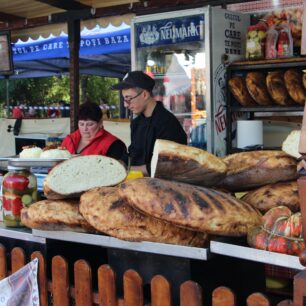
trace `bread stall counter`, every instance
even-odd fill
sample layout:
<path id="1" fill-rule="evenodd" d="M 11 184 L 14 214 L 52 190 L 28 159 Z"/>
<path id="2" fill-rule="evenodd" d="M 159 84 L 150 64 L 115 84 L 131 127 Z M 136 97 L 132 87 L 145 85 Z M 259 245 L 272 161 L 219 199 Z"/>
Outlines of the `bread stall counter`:
<path id="1" fill-rule="evenodd" d="M 263 192 L 263 198 L 271 198 L 264 207 L 249 200 L 239 199 L 232 194 L 239 192 L 268 187 L 269 191 L 278 190 L 279 184 L 283 188 L 290 184 L 289 190 L 295 191 L 292 185 L 297 178 L 297 159 L 282 151 L 259 151 L 236 153 L 223 158 L 219 158 L 203 150 L 158 139 L 155 145 L 151 167 L 152 177 L 127 180 L 127 170 L 116 160 L 103 156 L 78 156 L 69 158 L 54 166 L 44 179 L 43 188 L 46 199 L 32 204 L 21 209 L 21 221 L 27 227 L 32 229 L 32 236 L 38 239 L 45 239 L 48 257 L 65 251 L 71 261 L 83 251 L 82 258 L 89 260 L 101 260 L 113 266 L 120 279 L 120 275 L 130 268 L 139 270 L 147 283 L 154 274 L 164 274 L 178 288 L 182 280 L 193 279 L 209 289 L 227 281 L 231 288 L 241 290 L 248 295 L 252 290 L 264 291 L 264 263 L 301 270 L 303 266 L 298 264 L 298 256 L 301 246 L 296 247 L 291 255 L 275 253 L 268 245 L 246 245 L 250 240 L 245 239 L 253 228 L 266 229 L 265 224 L 274 221 L 278 214 L 280 198 Z M 280 192 L 276 192 L 282 199 L 282 207 L 294 207 L 292 198 L 288 199 Z M 265 216 L 273 207 L 272 219 Z M 240 279 L 233 279 L 233 275 L 238 275 Z"/>

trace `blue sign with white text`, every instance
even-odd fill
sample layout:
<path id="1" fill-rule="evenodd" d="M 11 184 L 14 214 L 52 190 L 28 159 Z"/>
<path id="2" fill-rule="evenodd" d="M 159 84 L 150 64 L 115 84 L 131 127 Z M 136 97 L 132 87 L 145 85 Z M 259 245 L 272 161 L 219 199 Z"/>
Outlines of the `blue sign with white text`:
<path id="1" fill-rule="evenodd" d="M 136 31 L 136 47 L 138 48 L 156 46 L 199 41 L 204 40 L 204 15 L 203 14 L 199 15 L 195 15 L 169 19 L 138 23 L 135 27 Z"/>

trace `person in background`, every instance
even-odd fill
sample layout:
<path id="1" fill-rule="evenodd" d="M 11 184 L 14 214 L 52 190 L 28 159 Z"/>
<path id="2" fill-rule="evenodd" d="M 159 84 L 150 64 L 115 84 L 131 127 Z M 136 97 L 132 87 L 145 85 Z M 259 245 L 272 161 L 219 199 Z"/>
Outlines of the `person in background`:
<path id="1" fill-rule="evenodd" d="M 53 105 L 48 108 L 47 114 L 48 118 L 56 118 L 60 117 L 60 112 L 58 103 L 54 103 Z"/>
<path id="2" fill-rule="evenodd" d="M 78 129 L 74 132 L 66 136 L 61 145 L 66 148 L 71 154 L 92 155 L 102 155 L 114 158 L 120 160 L 123 156 L 127 154 L 127 150 L 125 144 L 119 139 L 104 129 L 103 124 L 102 112 L 99 106 L 95 103 L 88 101 L 82 104 L 81 103 L 78 113 Z"/>
<path id="3" fill-rule="evenodd" d="M 127 74 L 120 83 L 113 86 L 112 89 L 117 90 L 121 90 L 125 107 L 127 107 L 133 114 L 138 116 L 131 122 L 131 144 L 128 149 L 128 155 L 124 161 L 131 166 L 130 170 L 141 171 L 146 176 L 150 174 L 150 163 L 152 158 L 154 145 L 156 139 L 164 139 L 173 141 L 182 144 L 187 144 L 187 138 L 186 134 L 178 120 L 174 115 L 163 106 L 162 102 L 158 102 L 153 98 L 152 93 L 155 83 L 154 79 L 141 71 L 132 71 Z"/>
<path id="4" fill-rule="evenodd" d="M 70 117 L 70 113 L 68 107 L 69 106 L 64 100 L 60 100 L 59 102 L 60 114 L 61 117 Z"/>
<path id="5" fill-rule="evenodd" d="M 14 107 L 12 111 L 12 118 L 15 119 L 20 119 L 24 117 L 24 113 L 19 104 L 18 104 L 15 106 Z"/>

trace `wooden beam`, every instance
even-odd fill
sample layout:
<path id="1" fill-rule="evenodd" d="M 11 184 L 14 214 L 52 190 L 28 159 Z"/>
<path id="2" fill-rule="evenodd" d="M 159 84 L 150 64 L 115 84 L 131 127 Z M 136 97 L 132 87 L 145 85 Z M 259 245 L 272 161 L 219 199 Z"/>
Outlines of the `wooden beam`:
<path id="1" fill-rule="evenodd" d="M 209 4 L 213 6 L 220 5 L 226 5 L 236 3 L 244 3 L 240 0 L 191 0 L 168 0 L 166 4 L 163 0 L 148 0 L 146 7 L 143 1 L 141 2 L 133 3 L 132 7 L 128 4 L 121 5 L 101 8 L 96 8 L 94 15 L 88 14 L 86 16 L 78 10 L 74 11 L 70 11 L 70 16 L 74 14 L 73 20 L 76 16 L 76 11 L 78 14 L 78 16 L 81 20 L 97 18 L 113 16 L 119 16 L 128 13 L 134 13 L 137 15 L 154 14 L 152 13 L 180 10 L 205 6 Z M 9 22 L 4 24 L 0 24 L 0 30 L 15 30 L 35 27 L 49 24 L 50 22 L 47 15 L 46 17 L 31 18 L 27 19 L 27 23 L 15 21 L 16 22 Z M 66 16 L 59 14 L 52 14 L 53 18 L 52 22 L 55 23 L 61 22 L 61 20 Z M 86 12 L 91 11 L 85 9 Z M 255 0 L 248 0 L 251 1 L 257 1 Z"/>
<path id="2" fill-rule="evenodd" d="M 25 18 L 20 16 L 9 14 L 1 12 L 0 13 L 0 22 L 11 22 L 18 21 L 22 20 L 25 21 Z"/>
<path id="3" fill-rule="evenodd" d="M 71 10 L 75 10 L 90 9 L 91 7 L 82 3 L 78 2 L 74 0 L 64 0 L 66 1 L 58 0 L 38 0 L 36 1 L 41 2 L 57 8 L 63 9 L 68 11 Z"/>

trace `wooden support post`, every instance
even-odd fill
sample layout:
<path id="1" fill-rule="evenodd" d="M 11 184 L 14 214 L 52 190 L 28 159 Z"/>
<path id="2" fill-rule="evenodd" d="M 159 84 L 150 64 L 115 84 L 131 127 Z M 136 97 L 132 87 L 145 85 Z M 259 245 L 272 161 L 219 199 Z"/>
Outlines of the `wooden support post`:
<path id="1" fill-rule="evenodd" d="M 79 59 L 80 37 L 80 19 L 73 19 L 68 21 L 68 36 L 69 42 L 70 64 L 70 94 L 71 98 L 70 103 L 70 125 L 71 133 L 77 129 L 77 116 L 79 104 Z"/>

